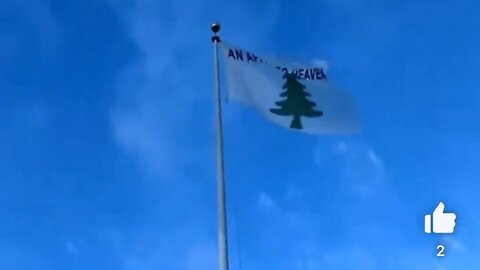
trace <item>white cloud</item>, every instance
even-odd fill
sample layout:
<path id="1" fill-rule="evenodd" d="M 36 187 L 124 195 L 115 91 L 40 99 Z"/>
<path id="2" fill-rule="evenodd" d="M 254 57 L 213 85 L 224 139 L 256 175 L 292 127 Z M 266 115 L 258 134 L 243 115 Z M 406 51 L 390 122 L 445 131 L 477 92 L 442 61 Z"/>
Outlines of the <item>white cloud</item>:
<path id="1" fill-rule="evenodd" d="M 164 229 L 161 225 L 152 225 L 141 228 L 137 228 L 127 232 L 114 229 L 103 230 L 98 232 L 104 242 L 108 244 L 121 263 L 123 270 L 150 270 L 159 269 L 182 270 L 191 270 L 212 269 L 216 267 L 217 259 L 217 252 L 215 242 L 207 239 L 203 233 L 206 229 L 204 224 L 195 223 L 191 226 L 183 224 L 175 228 Z"/>
<path id="2" fill-rule="evenodd" d="M 469 254 L 464 243 L 448 236 L 441 240 L 448 248 L 450 252 L 443 261 L 435 257 L 435 246 L 427 247 L 420 239 L 411 239 L 412 242 L 398 240 L 398 235 L 388 230 L 399 230 L 408 237 L 409 232 L 388 222 L 383 223 L 382 218 L 389 219 L 393 216 L 384 217 L 384 212 L 375 210 L 379 204 L 386 202 L 375 198 L 372 205 L 365 202 L 362 198 L 354 197 L 355 205 L 342 204 L 346 211 L 339 210 L 334 212 L 334 216 L 324 217 L 320 209 L 315 207 L 290 209 L 277 206 L 276 211 L 264 212 L 264 219 L 258 224 L 262 227 L 257 249 L 265 253 L 256 254 L 262 258 L 255 261 L 256 265 L 275 265 L 277 269 L 313 270 L 330 269 L 353 269 L 370 270 L 393 269 L 397 270 L 412 269 L 456 269 L 455 266 L 460 266 L 464 260 L 468 261 Z M 342 155 L 336 157 L 343 163 L 341 170 L 346 165 L 355 165 L 357 159 L 364 160 L 360 164 L 373 167 L 377 171 L 384 171 L 383 161 L 374 150 L 359 143 L 341 142 L 331 146 L 330 155 Z M 305 198 L 306 190 L 296 186 L 289 186 L 285 192 L 286 201 L 280 200 L 283 196 L 278 196 L 280 205 L 288 205 L 292 188 L 295 200 Z M 352 219 L 353 223 L 337 229 L 329 223 L 338 220 L 344 221 L 347 216 L 352 215 L 351 211 L 365 211 L 365 214 L 356 215 L 366 220 Z M 398 205 L 398 197 L 390 197 L 388 201 L 388 209 L 404 208 L 404 204 Z M 259 199 L 268 203 L 271 198 L 268 194 L 260 193 Z M 335 239 L 326 235 L 325 230 L 335 235 Z M 382 179 L 388 186 L 388 179 L 385 175 Z M 366 218 L 367 212 L 376 213 Z M 470 266 L 465 266 L 465 269 L 475 269 Z M 377 212 L 383 216 L 376 216 Z M 338 147 L 343 150 L 338 152 Z M 377 191 L 382 192 L 383 188 Z"/>
<path id="3" fill-rule="evenodd" d="M 113 113 L 113 119 L 114 133 L 118 143 L 138 158 L 146 170 L 156 177 L 172 176 L 178 179 L 179 166 L 185 165 L 191 154 L 188 143 L 191 138 L 192 132 L 190 128 L 194 117 L 195 102 L 200 97 L 202 92 L 194 85 L 195 81 L 190 71 L 196 68 L 192 63 L 181 60 L 184 53 L 195 49 L 176 40 L 182 40 L 179 35 L 189 35 L 190 26 L 181 21 L 174 21 L 172 27 L 153 11 L 159 10 L 160 5 L 153 2 L 140 2 L 135 5 L 128 19 L 127 26 L 142 56 L 135 65 L 130 66 L 119 78 L 119 99 Z M 182 14 L 190 17 L 193 25 L 195 19 L 195 14 Z M 178 29 L 177 32 L 168 30 L 171 28 Z M 186 79 L 181 74 L 188 75 L 190 79 Z M 187 57 L 194 57 L 192 53 Z M 208 125 L 211 121 L 205 120 Z"/>
<path id="4" fill-rule="evenodd" d="M 384 163 L 375 151 L 366 145 L 358 142 L 348 142 L 343 140 L 334 144 L 333 147 L 329 146 L 319 145 L 316 149 L 314 155 L 316 163 L 321 166 L 329 161 L 335 160 L 335 163 L 340 165 L 338 173 L 341 177 L 341 184 L 344 190 L 349 192 L 363 199 L 368 199 L 383 192 L 390 192 L 391 187 L 389 181 L 385 168 Z"/>
<path id="5" fill-rule="evenodd" d="M 216 246 L 211 244 L 205 244 L 193 246 L 188 250 L 185 261 L 186 267 L 184 267 L 188 270 L 196 270 L 213 269 L 217 269 L 217 262 L 218 254 Z"/>
<path id="6" fill-rule="evenodd" d="M 348 153 L 346 152 L 350 149 L 348 144 L 345 141 L 341 141 L 336 144 L 335 149 L 338 153 L 343 153 L 341 154 Z"/>
<path id="7" fill-rule="evenodd" d="M 213 148 L 214 137 L 211 74 L 212 48 L 209 29 L 210 21 L 208 14 L 216 16 L 222 13 L 222 24 L 235 39 L 245 37 L 246 46 L 260 43 L 275 21 L 276 13 L 265 8 L 265 12 L 259 12 L 257 20 L 251 16 L 250 7 L 240 1 L 222 5 L 213 1 L 181 1 L 142 0 L 108 1 L 124 20 L 124 24 L 138 51 L 139 58 L 118 76 L 117 91 L 117 101 L 112 111 L 113 136 L 120 147 L 138 161 L 142 170 L 148 172 L 150 177 L 161 181 L 170 180 L 181 182 L 182 189 L 194 193 L 203 188 L 192 184 L 191 180 L 200 181 L 205 179 L 192 179 L 195 167 L 199 173 L 213 169 L 214 152 L 206 151 L 207 146 Z M 168 269 L 175 270 L 211 269 L 216 267 L 215 235 L 209 235 L 209 228 L 214 228 L 215 218 L 211 217 L 210 209 L 204 209 L 202 197 L 184 195 L 168 196 L 168 205 L 190 205 L 182 212 L 190 218 L 172 221 L 164 219 L 153 222 L 146 228 L 137 228 L 128 233 L 119 233 L 112 242 L 125 269 L 130 270 Z M 169 194 L 173 192 L 171 185 L 163 185 L 166 189 L 161 191 Z M 254 34 L 243 30 L 254 24 L 256 30 Z M 157 213 L 170 213 L 172 209 L 161 208 Z M 196 222 L 210 224 L 199 226 Z M 211 157 L 204 153 L 212 153 Z"/>
<path id="8" fill-rule="evenodd" d="M 207 1 L 201 2 L 197 1 L 185 3 L 181 1 L 123 1 L 122 4 L 129 3 L 128 8 L 111 0 L 111 3 L 125 20 L 125 24 L 140 53 L 139 59 L 119 76 L 118 89 L 118 101 L 113 110 L 113 122 L 114 136 L 120 145 L 139 159 L 143 167 L 155 177 L 181 178 L 181 168 L 191 164 L 206 163 L 204 155 L 199 156 L 198 149 L 205 147 L 206 143 L 212 143 L 213 135 L 212 128 L 213 122 L 212 117 L 213 107 L 211 103 L 211 46 L 208 29 L 209 23 L 202 15 L 206 12 L 213 12 L 210 7 L 216 8 L 218 4 Z M 248 8 L 239 2 L 234 2 L 225 7 L 224 14 L 231 13 L 229 21 L 238 17 L 238 21 L 233 25 L 225 21 L 225 25 L 231 28 L 231 33 L 237 33 L 234 27 L 254 23 L 241 14 L 249 14 Z M 247 40 L 258 42 L 257 37 L 270 30 L 276 14 L 270 11 L 261 20 L 255 22 L 257 31 Z"/>
<path id="9" fill-rule="evenodd" d="M 138 157 L 144 167 L 151 175 L 164 177 L 168 175 L 178 178 L 178 175 L 176 175 L 181 157 L 178 152 L 178 144 L 166 128 L 158 127 L 159 123 L 164 122 L 160 117 L 148 115 L 149 112 L 141 111 L 139 112 L 117 112 L 114 117 L 115 133 L 115 138 L 124 148 Z M 143 110 L 149 111 L 145 107 Z"/>
<path id="10" fill-rule="evenodd" d="M 383 170 L 383 166 L 382 162 L 377 155 L 372 149 L 368 149 L 367 152 L 367 154 L 373 166 L 375 166 L 379 169 L 377 170 Z"/>
<path id="11" fill-rule="evenodd" d="M 357 245 L 352 245 L 338 249 L 328 250 L 324 254 L 320 256 L 319 263 L 323 266 L 314 269 L 353 269 L 372 270 L 379 269 L 376 257 L 374 252 L 370 249 L 364 245 L 356 244 Z"/>
<path id="12" fill-rule="evenodd" d="M 68 241 L 66 244 L 66 250 L 67 254 L 74 256 L 79 255 L 79 250 L 76 244 L 72 241 Z"/>
<path id="13" fill-rule="evenodd" d="M 329 63 L 325 60 L 315 58 L 315 59 L 312 60 L 313 64 L 318 66 L 323 67 L 326 69 L 330 68 L 329 67 Z"/>
<path id="14" fill-rule="evenodd" d="M 442 241 L 446 247 L 450 248 L 448 249 L 453 249 L 457 252 L 459 252 L 463 253 L 467 252 L 467 248 L 463 242 L 451 236 L 444 236 L 442 240 Z"/>
<path id="15" fill-rule="evenodd" d="M 303 197 L 301 190 L 298 184 L 294 182 L 287 184 L 287 189 L 285 197 L 286 200 L 293 203 L 301 202 L 303 201 L 302 197 Z"/>
<path id="16" fill-rule="evenodd" d="M 266 209 L 271 209 L 276 207 L 276 203 L 275 202 L 272 198 L 271 196 L 264 192 L 261 192 L 258 198 L 258 203 L 261 208 Z"/>

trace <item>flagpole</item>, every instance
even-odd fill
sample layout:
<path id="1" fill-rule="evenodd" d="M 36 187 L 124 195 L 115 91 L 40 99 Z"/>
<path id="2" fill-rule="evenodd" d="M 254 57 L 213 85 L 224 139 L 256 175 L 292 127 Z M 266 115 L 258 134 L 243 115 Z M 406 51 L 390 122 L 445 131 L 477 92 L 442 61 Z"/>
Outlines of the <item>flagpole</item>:
<path id="1" fill-rule="evenodd" d="M 221 38 L 217 35 L 220 30 L 220 24 L 214 23 L 210 26 L 213 33 L 212 39 L 214 52 L 214 79 L 215 89 L 214 89 L 216 117 L 216 151 L 217 173 L 217 192 L 218 238 L 219 264 L 219 270 L 229 270 L 228 253 L 227 221 L 225 201 L 224 161 L 223 160 L 223 131 L 222 122 L 221 99 L 219 72 L 218 47 L 218 44 Z"/>

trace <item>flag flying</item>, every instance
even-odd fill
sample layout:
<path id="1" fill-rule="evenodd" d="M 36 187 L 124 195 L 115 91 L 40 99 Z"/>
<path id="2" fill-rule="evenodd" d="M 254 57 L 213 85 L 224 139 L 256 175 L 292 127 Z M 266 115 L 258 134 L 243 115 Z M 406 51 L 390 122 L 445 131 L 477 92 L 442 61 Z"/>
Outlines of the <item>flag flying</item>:
<path id="1" fill-rule="evenodd" d="M 341 134 L 358 132 L 360 128 L 355 105 L 352 97 L 346 92 L 334 88 L 327 78 L 325 62 L 316 63 L 296 63 L 284 61 L 277 59 L 267 59 L 251 52 L 241 49 L 232 47 L 222 42 L 220 46 L 226 70 L 227 84 L 227 95 L 229 100 L 240 102 L 257 110 L 270 121 L 284 127 L 312 134 Z"/>

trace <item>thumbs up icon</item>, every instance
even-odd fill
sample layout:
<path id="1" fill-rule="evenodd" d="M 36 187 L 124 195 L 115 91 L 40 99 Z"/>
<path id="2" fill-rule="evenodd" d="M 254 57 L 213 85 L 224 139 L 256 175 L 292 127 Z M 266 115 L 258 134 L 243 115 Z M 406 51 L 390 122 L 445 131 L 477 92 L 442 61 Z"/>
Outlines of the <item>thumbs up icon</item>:
<path id="1" fill-rule="evenodd" d="M 432 215 L 425 215 L 425 232 L 429 235 L 432 231 L 432 223 L 433 225 L 433 233 L 440 234 L 450 234 L 454 232 L 456 216 L 456 214 L 452 213 L 444 213 L 445 206 L 443 202 L 440 202 L 434 211 Z"/>

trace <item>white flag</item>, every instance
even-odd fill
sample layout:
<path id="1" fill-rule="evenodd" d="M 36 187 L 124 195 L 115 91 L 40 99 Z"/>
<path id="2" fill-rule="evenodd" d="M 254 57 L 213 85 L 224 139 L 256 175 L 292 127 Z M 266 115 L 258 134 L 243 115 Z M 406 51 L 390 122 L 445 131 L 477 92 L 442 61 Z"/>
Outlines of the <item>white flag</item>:
<path id="1" fill-rule="evenodd" d="M 228 91 L 227 92 L 229 100 L 236 101 L 255 108 L 269 120 L 284 127 L 314 134 L 337 134 L 358 132 L 360 128 L 355 105 L 353 99 L 348 93 L 336 89 L 329 83 L 326 73 L 326 63 L 309 64 L 293 63 L 272 59 L 266 59 L 248 51 L 228 46 L 224 42 L 220 43 L 226 69 Z"/>

